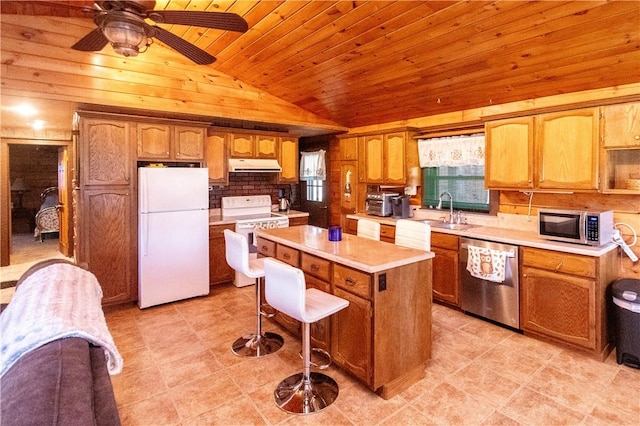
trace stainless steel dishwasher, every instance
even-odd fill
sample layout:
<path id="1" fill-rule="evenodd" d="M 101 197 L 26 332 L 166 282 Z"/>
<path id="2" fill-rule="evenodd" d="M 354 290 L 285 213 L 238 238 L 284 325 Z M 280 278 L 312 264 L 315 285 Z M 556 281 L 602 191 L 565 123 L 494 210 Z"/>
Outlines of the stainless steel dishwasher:
<path id="1" fill-rule="evenodd" d="M 494 321 L 516 329 L 520 328 L 519 309 L 519 285 L 518 262 L 518 246 L 511 245 L 494 242 L 465 238 L 460 238 L 460 252 L 459 273 L 461 284 L 461 306 L 462 310 Z M 483 249 L 495 250 L 504 253 L 505 259 L 504 279 L 501 283 L 475 277 L 467 268 L 469 257 L 469 245 Z"/>

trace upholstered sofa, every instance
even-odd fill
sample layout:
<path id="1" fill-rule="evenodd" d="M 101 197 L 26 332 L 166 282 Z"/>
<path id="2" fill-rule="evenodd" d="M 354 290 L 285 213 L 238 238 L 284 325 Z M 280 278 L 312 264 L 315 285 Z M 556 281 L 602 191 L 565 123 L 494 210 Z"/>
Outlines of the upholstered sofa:
<path id="1" fill-rule="evenodd" d="M 8 306 L 4 306 L 0 315 L 0 334 L 2 338 L 0 348 L 0 424 L 7 425 L 119 425 L 120 421 L 110 377 L 122 370 L 122 360 L 107 329 L 100 302 L 102 294 L 94 275 L 65 261 L 54 260 L 37 263 L 23 275 L 17 283 L 16 290 Z"/>

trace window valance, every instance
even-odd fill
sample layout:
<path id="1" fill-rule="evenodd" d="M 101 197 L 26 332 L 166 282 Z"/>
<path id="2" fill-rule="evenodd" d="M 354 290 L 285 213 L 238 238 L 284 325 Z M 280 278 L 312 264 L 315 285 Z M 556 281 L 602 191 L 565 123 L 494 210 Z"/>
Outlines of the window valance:
<path id="1" fill-rule="evenodd" d="M 484 165 L 485 157 L 485 139 L 484 134 L 476 134 L 472 135 L 466 135 L 424 139 L 418 139 L 419 160 L 421 168 L 446 166 L 453 167 L 472 165 Z"/>
<path id="2" fill-rule="evenodd" d="M 301 152 L 300 171 L 300 180 L 326 180 L 326 173 L 325 150 L 319 150 L 312 152 Z"/>

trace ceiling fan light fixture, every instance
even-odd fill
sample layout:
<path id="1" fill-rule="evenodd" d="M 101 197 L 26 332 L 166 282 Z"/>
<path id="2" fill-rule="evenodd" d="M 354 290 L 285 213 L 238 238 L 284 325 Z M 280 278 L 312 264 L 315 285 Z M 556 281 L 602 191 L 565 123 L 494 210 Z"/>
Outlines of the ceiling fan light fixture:
<path id="1" fill-rule="evenodd" d="M 111 19 L 106 21 L 102 27 L 104 36 L 108 39 L 115 52 L 126 57 L 136 57 L 142 48 L 147 45 L 148 39 L 144 28 L 141 23 L 123 20 L 119 20 Z"/>

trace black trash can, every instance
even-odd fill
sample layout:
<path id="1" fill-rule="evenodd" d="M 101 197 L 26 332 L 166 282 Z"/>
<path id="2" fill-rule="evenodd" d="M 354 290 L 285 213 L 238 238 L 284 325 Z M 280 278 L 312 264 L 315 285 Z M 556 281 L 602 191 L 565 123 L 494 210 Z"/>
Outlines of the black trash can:
<path id="1" fill-rule="evenodd" d="M 615 312 L 616 336 L 616 356 L 618 364 L 624 364 L 631 367 L 640 368 L 640 280 L 636 279 L 620 279 L 613 282 L 612 287 L 612 294 Z"/>

